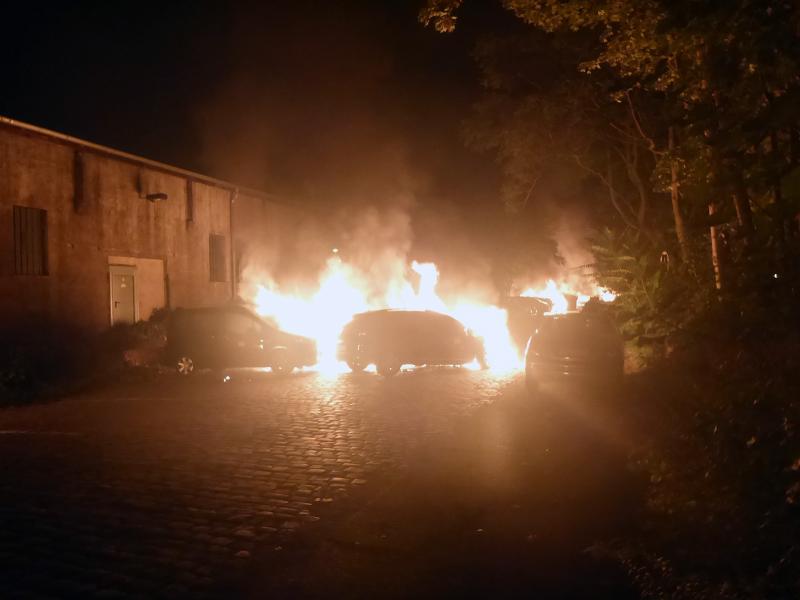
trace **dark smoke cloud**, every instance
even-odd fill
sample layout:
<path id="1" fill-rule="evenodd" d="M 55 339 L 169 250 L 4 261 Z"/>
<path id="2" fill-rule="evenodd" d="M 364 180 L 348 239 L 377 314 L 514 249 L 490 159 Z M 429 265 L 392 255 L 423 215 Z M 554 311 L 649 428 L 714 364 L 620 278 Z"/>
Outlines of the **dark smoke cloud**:
<path id="1" fill-rule="evenodd" d="M 545 224 L 559 200 L 548 198 L 546 188 L 539 200 L 545 211 L 507 216 L 499 194 L 499 177 L 492 156 L 477 155 L 463 147 L 461 127 L 481 89 L 470 55 L 472 39 L 439 35 L 418 25 L 414 3 L 379 3 L 351 0 L 342 3 L 300 2 L 277 7 L 236 9 L 233 13 L 229 44 L 230 68 L 194 112 L 205 164 L 224 177 L 270 191 L 313 212 L 296 230 L 289 269 L 272 275 L 297 282 L 312 282 L 334 247 L 378 282 L 391 277 L 400 257 L 436 262 L 441 272 L 440 292 L 444 295 L 472 288 L 484 295 L 506 293 L 522 262 L 530 277 L 554 276 L 560 268 L 548 236 L 557 229 Z M 583 234 L 565 233 L 560 239 L 579 239 Z"/>
<path id="2" fill-rule="evenodd" d="M 305 265 L 295 266 L 293 276 L 301 279 L 322 266 L 335 246 L 355 264 L 380 279 L 396 255 L 438 262 L 444 274 L 457 272 L 467 279 L 490 279 L 484 239 L 492 235 L 484 214 L 503 212 L 496 199 L 495 165 L 463 148 L 458 130 L 479 90 L 468 52 L 448 39 L 418 26 L 413 3 L 390 5 L 353 1 L 340 4 L 306 2 L 278 9 L 240 11 L 234 14 L 231 39 L 232 69 L 195 113 L 205 161 L 225 177 L 271 191 L 314 212 L 298 229 L 293 253 L 305 257 Z"/>

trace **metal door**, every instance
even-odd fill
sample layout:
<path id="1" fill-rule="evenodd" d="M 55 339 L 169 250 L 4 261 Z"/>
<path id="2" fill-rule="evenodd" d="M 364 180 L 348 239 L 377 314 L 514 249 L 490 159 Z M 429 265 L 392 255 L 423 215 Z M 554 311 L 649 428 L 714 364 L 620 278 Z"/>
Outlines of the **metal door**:
<path id="1" fill-rule="evenodd" d="M 136 298 L 135 275 L 135 267 L 125 266 L 110 266 L 111 304 L 111 325 L 121 323 L 133 323 L 136 319 Z"/>

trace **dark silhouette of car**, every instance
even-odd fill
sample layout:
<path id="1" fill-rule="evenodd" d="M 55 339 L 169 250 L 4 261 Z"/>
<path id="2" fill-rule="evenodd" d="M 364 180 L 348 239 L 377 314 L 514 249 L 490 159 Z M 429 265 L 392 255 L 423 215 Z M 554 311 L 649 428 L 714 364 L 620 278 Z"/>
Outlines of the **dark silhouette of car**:
<path id="1" fill-rule="evenodd" d="M 623 341 L 612 320 L 604 313 L 597 311 L 578 312 L 541 317 L 528 343 L 525 357 L 526 383 L 530 391 L 537 392 L 540 384 L 545 382 L 562 381 L 610 386 L 619 385 L 622 381 L 624 360 Z"/>
<path id="2" fill-rule="evenodd" d="M 243 306 L 231 305 L 221 307 L 184 309 L 176 309 L 167 322 L 167 341 L 164 355 L 167 364 L 174 365 L 179 373 L 187 375 L 199 369 L 209 369 L 269 367 L 275 372 L 289 372 L 295 368 L 314 365 L 317 361 L 316 343 L 311 339 L 281 331 Z"/>
<path id="3" fill-rule="evenodd" d="M 357 314 L 344 328 L 340 338 L 337 356 L 339 360 L 345 361 L 352 371 L 361 371 L 371 364 L 375 364 L 379 373 L 385 376 L 395 375 L 403 365 L 465 365 L 477 359 L 485 367 L 485 353 L 482 341 L 465 328 L 459 321 L 447 315 L 431 311 L 393 310 L 388 309 Z"/>

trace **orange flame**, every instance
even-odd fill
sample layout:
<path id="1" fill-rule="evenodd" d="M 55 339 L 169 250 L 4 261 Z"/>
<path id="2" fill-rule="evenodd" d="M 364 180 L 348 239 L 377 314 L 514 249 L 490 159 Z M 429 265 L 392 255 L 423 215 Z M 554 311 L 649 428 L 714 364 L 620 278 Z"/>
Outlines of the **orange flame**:
<path id="1" fill-rule="evenodd" d="M 592 297 L 598 298 L 604 302 L 613 302 L 617 296 L 614 292 L 608 289 L 597 286 L 593 286 L 590 294 L 581 293 L 577 291 L 565 282 L 556 283 L 554 279 L 548 279 L 544 286 L 536 287 L 528 287 L 519 295 L 523 297 L 532 297 L 544 299 L 550 301 L 552 305 L 551 314 L 563 314 L 569 311 L 569 302 L 566 295 L 575 296 L 577 300 L 576 304 L 576 308 L 580 308 Z"/>
<path id="2" fill-rule="evenodd" d="M 550 301 L 552 305 L 551 313 L 558 314 L 566 313 L 568 310 L 568 301 L 565 294 L 555 282 L 553 279 L 548 279 L 544 287 L 537 289 L 531 287 L 522 292 L 519 296 L 526 297 L 530 297 L 541 298 Z M 562 284 L 561 289 L 565 286 Z"/>
<path id="3" fill-rule="evenodd" d="M 403 276 L 396 277 L 387 285 L 384 295 L 376 299 L 368 293 L 370 289 L 368 277 L 336 256 L 328 260 L 319 282 L 318 291 L 309 295 L 283 293 L 273 282 L 256 283 L 252 298 L 259 315 L 271 317 L 286 331 L 316 339 L 319 355 L 317 369 L 327 375 L 347 371 L 346 365 L 336 360 L 336 347 L 342 329 L 357 313 L 385 308 L 438 311 L 454 317 L 483 339 L 489 368 L 498 372 L 506 372 L 521 368 L 521 360 L 508 332 L 507 312 L 495 306 L 460 297 L 454 303 L 445 303 L 436 292 L 439 274 L 436 264 L 412 262 L 411 268 L 419 277 L 417 289 Z"/>

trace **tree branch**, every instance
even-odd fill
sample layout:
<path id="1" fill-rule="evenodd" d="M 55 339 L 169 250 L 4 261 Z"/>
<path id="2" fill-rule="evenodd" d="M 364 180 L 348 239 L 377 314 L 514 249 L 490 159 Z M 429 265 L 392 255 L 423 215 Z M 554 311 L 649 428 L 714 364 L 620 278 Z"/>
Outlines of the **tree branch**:
<path id="1" fill-rule="evenodd" d="M 660 155 L 665 153 L 663 151 L 659 151 L 653 139 L 645 133 L 641 124 L 640 119 L 632 101 L 629 90 L 626 90 L 625 95 L 632 119 L 640 136 L 647 142 L 649 150 L 654 154 Z"/>
<path id="2" fill-rule="evenodd" d="M 541 177 L 540 173 L 534 179 L 528 191 L 522 204 L 522 209 L 525 210 L 528 204 L 530 197 L 538 182 Z"/>
<path id="3" fill-rule="evenodd" d="M 649 197 L 645 186 L 638 171 L 639 158 L 638 153 L 638 144 L 632 144 L 630 156 L 624 154 L 616 148 L 615 149 L 624 162 L 629 179 L 636 189 L 639 197 L 639 201 L 638 210 L 634 211 L 631 206 L 631 212 L 636 212 L 637 216 L 637 221 L 641 227 L 643 227 L 649 201 Z"/>
<path id="4" fill-rule="evenodd" d="M 613 206 L 620 216 L 625 224 L 633 229 L 639 230 L 640 228 L 631 218 L 630 216 L 625 214 L 623 208 L 619 203 L 617 197 L 617 192 L 614 187 L 610 167 L 610 159 L 608 162 L 609 172 L 607 177 L 587 165 L 583 162 L 578 154 L 573 154 L 574 159 L 580 168 L 600 179 L 607 188 L 609 192 L 609 198 Z"/>

